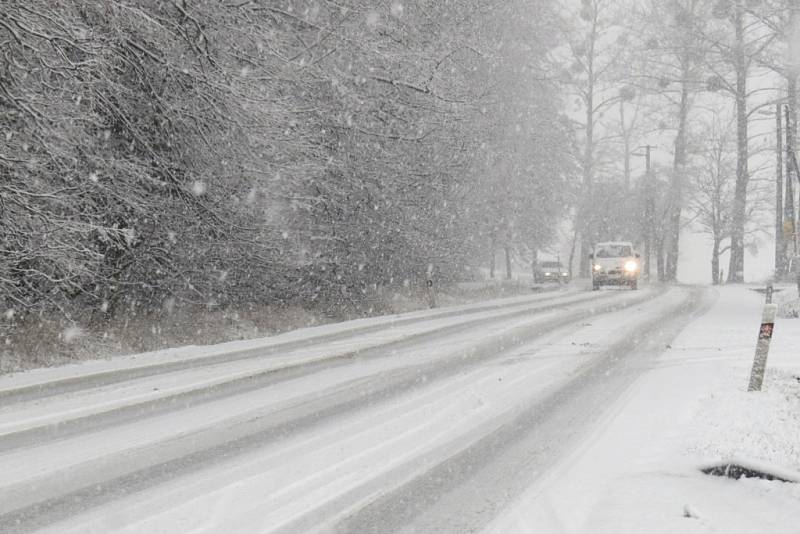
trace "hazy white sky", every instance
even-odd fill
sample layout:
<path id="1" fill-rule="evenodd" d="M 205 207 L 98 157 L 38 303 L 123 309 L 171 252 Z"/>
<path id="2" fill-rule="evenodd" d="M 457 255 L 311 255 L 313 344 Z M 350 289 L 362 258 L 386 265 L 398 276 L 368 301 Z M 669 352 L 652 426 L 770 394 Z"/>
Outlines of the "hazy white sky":
<path id="1" fill-rule="evenodd" d="M 708 235 L 684 231 L 681 238 L 681 245 L 679 261 L 678 277 L 680 282 L 706 284 L 711 283 L 711 241 Z M 745 258 L 745 282 L 761 282 L 772 276 L 774 265 L 774 237 L 765 237 L 756 257 L 747 252 Z M 724 254 L 720 263 L 721 268 L 725 270 L 725 276 L 727 276 L 729 256 Z"/>

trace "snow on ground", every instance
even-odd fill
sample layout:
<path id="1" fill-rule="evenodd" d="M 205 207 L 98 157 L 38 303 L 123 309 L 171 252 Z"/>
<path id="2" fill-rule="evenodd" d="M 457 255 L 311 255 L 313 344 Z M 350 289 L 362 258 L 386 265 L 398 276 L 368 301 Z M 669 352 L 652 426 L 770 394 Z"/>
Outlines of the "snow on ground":
<path id="1" fill-rule="evenodd" d="M 800 533 L 800 484 L 754 479 L 731 480 L 702 474 L 698 468 L 705 463 L 733 458 L 749 460 L 792 473 L 800 471 L 800 319 L 778 319 L 762 392 L 746 393 L 764 296 L 743 287 L 722 287 L 718 300 L 706 315 L 692 323 L 659 359 L 657 364 L 597 425 L 593 439 L 550 471 L 489 528 L 490 532 L 646 533 Z"/>
<path id="2" fill-rule="evenodd" d="M 158 444 L 190 452 L 197 438 L 208 448 L 244 428 L 258 438 L 254 424 L 282 414 L 291 423 L 330 399 L 342 401 L 341 413 L 226 458 L 224 452 L 210 464 L 122 498 L 81 509 L 66 521 L 50 525 L 48 532 L 150 532 L 199 531 L 260 532 L 309 517 L 319 525 L 334 525 L 341 515 L 437 466 L 514 417 L 521 409 L 558 391 L 571 376 L 633 331 L 662 317 L 664 310 L 681 302 L 686 289 L 674 288 L 657 297 L 616 312 L 598 313 L 589 321 L 577 320 L 506 353 L 494 345 L 506 343 L 501 335 L 568 311 L 571 306 L 591 309 L 598 303 L 583 298 L 639 299 L 637 292 L 577 295 L 567 291 L 561 295 L 559 308 L 531 317 L 519 317 L 501 326 L 492 321 L 396 350 L 390 357 L 365 360 L 304 375 L 261 391 L 247 391 L 141 421 L 135 420 L 0 455 L 9 486 L 6 500 L 25 499 L 25 486 L 39 492 L 36 480 L 47 481 L 54 496 L 69 482 L 82 489 L 113 475 L 116 463 L 147 459 L 140 467 L 167 459 Z M 527 490 L 500 514 L 488 530 L 499 533 L 691 533 L 800 533 L 800 484 L 749 479 L 737 481 L 702 474 L 698 469 L 712 461 L 740 458 L 791 473 L 800 472 L 800 319 L 782 318 L 777 323 L 763 392 L 746 393 L 764 296 L 743 287 L 723 287 L 710 310 L 690 323 L 662 354 L 632 353 L 618 372 L 640 377 L 619 397 L 615 391 L 596 422 L 575 443 L 551 442 L 552 454 L 519 487 Z M 96 407 L 111 392 L 110 403 L 152 393 L 144 386 L 170 389 L 221 378 L 215 374 L 246 372 L 247 361 L 181 371 L 89 392 L 80 391 L 49 399 L 18 403 L 24 420 L 59 410 L 89 409 L 78 401 L 96 397 Z M 357 327 L 393 326 L 389 331 L 357 330 L 359 343 L 448 324 L 460 318 L 429 311 L 418 314 L 426 321 L 401 323 L 390 317 L 357 323 Z M 379 401 L 351 409 L 345 400 L 367 398 L 368 387 L 388 391 L 423 369 L 442 370 Z M 311 330 L 329 351 L 357 342 L 353 339 L 332 340 L 326 337 L 353 328 L 353 324 Z M 486 359 L 472 366 L 460 354 L 495 335 Z M 469 308 L 473 312 L 459 320 L 490 319 L 498 310 Z M 153 354 L 105 364 L 133 369 Z M 515 466 L 533 459 L 537 452 L 528 447 L 521 455 L 510 454 Z M 512 301 L 511 309 L 538 301 L 534 296 Z M 7 386 L 31 380 L 24 374 L 6 378 Z M 308 331 L 286 335 L 283 340 L 307 339 Z M 174 359 L 198 357 L 191 351 L 172 355 Z M 314 346 L 296 349 L 309 358 Z M 231 345 L 204 348 L 217 352 Z M 70 377 L 78 368 L 59 371 Z M 149 439 L 153 449 L 141 447 Z"/>

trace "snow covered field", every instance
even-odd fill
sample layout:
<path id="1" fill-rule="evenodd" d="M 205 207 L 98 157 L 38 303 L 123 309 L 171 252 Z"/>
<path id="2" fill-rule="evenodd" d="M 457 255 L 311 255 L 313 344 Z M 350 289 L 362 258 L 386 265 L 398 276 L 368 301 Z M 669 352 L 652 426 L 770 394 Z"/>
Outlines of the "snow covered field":
<path id="1" fill-rule="evenodd" d="M 778 320 L 763 392 L 745 393 L 763 297 L 743 287 L 707 288 L 673 287 L 638 291 L 561 292 L 305 329 L 273 338 L 208 347 L 196 347 L 0 377 L 0 532 L 400 532 L 796 532 L 800 519 L 800 485 L 773 481 L 724 479 L 699 473 L 705 463 L 733 457 L 777 467 L 790 474 L 800 470 L 800 362 L 795 348 L 800 342 L 800 323 L 791 319 Z"/>

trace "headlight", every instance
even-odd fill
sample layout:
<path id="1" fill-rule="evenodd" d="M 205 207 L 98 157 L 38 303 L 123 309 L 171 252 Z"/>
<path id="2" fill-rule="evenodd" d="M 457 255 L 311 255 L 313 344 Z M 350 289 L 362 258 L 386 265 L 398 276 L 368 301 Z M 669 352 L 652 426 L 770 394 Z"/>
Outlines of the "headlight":
<path id="1" fill-rule="evenodd" d="M 602 270 L 602 267 L 600 265 L 596 264 L 593 266 L 593 270 L 597 272 Z"/>
<path id="2" fill-rule="evenodd" d="M 638 266 L 637 262 L 633 261 L 629 261 L 625 263 L 624 267 L 625 271 L 630 272 L 634 272 L 638 270 Z"/>
<path id="3" fill-rule="evenodd" d="M 568 276 L 568 272 L 563 272 L 562 271 L 561 276 Z"/>
<path id="4" fill-rule="evenodd" d="M 551 273 L 549 272 L 545 272 L 544 275 L 545 276 L 547 277 L 551 276 Z"/>

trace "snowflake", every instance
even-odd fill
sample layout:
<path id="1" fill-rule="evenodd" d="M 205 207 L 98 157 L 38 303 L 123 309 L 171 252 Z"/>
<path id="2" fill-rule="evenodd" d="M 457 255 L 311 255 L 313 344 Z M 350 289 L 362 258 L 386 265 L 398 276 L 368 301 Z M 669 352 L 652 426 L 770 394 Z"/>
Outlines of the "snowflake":
<path id="1" fill-rule="evenodd" d="M 378 13 L 375 11 L 370 11 L 366 16 L 366 22 L 369 27 L 375 27 L 379 22 L 380 17 Z"/>
<path id="2" fill-rule="evenodd" d="M 404 11 L 404 8 L 402 3 L 396 0 L 391 4 L 391 12 L 393 16 L 398 17 L 402 16 Z"/>
<path id="3" fill-rule="evenodd" d="M 70 344 L 76 341 L 81 337 L 85 335 L 83 331 L 80 327 L 74 325 L 67 328 L 62 332 L 61 337 L 65 343 Z"/>

